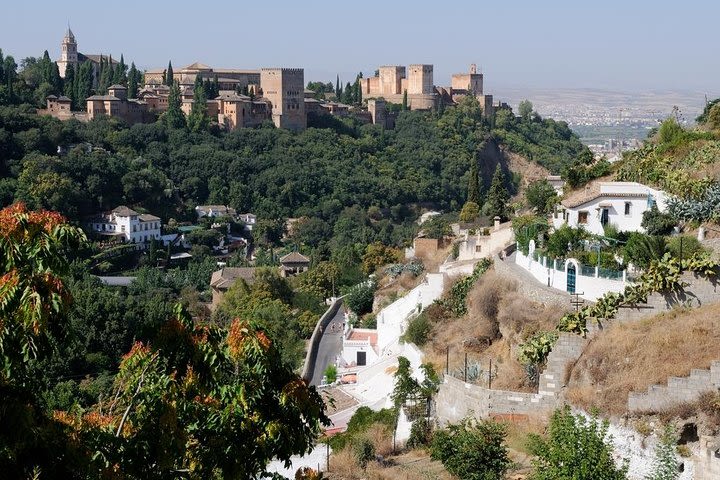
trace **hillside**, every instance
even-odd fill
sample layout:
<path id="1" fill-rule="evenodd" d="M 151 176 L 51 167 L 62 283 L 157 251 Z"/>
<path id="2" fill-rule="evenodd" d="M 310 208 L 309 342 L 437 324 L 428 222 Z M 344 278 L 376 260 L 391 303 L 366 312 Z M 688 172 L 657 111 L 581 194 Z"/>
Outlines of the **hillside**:
<path id="1" fill-rule="evenodd" d="M 671 205 L 670 212 L 680 219 L 699 222 L 718 219 L 714 214 L 719 202 L 715 191 L 720 180 L 720 104 L 717 100 L 707 104 L 704 113 L 697 118 L 697 126 L 690 129 L 684 128 L 672 117 L 667 119 L 639 150 L 625 154 L 617 172 L 617 180 L 635 181 L 658 187 L 679 199 Z"/>

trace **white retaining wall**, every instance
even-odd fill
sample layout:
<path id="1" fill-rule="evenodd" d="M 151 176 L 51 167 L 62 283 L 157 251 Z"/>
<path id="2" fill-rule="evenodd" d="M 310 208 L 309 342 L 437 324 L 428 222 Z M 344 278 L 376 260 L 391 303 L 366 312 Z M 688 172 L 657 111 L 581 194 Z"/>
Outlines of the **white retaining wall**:
<path id="1" fill-rule="evenodd" d="M 575 290 L 583 298 L 594 302 L 607 293 L 612 292 L 623 292 L 626 286 L 627 281 L 611 279 L 594 276 L 586 276 L 580 274 L 580 265 L 576 259 L 567 259 L 561 270 L 554 268 L 552 260 L 546 259 L 539 261 L 534 260 L 530 255 L 526 256 L 519 249 L 516 254 L 516 264 L 526 270 L 539 282 L 556 289 L 563 291 L 567 291 L 567 268 L 569 264 L 574 263 L 576 267 L 576 281 Z M 545 262 L 547 266 L 542 263 Z"/>
<path id="2" fill-rule="evenodd" d="M 445 274 L 439 273 L 427 273 L 423 282 L 405 295 L 380 311 L 377 316 L 378 348 L 381 354 L 386 347 L 399 339 L 404 332 L 409 317 L 419 312 L 431 304 L 443 294 Z"/>

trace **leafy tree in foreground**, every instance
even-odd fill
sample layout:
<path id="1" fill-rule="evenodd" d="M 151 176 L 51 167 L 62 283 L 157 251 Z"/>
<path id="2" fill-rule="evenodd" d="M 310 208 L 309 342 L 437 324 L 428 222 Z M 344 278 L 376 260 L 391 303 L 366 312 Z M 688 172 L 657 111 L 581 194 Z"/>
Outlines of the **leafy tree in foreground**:
<path id="1" fill-rule="evenodd" d="M 468 418 L 457 424 L 453 424 L 442 430 L 435 432 L 430 448 L 432 458 L 441 461 L 448 472 L 464 480 L 501 480 L 511 464 L 504 441 L 507 433 L 505 426 L 491 420 L 479 421 Z M 555 479 L 561 477 L 551 477 Z"/>
<path id="2" fill-rule="evenodd" d="M 589 419 L 581 415 L 574 415 L 567 406 L 554 412 L 550 424 L 547 438 L 531 435 L 529 443 L 530 452 L 537 457 L 533 462 L 534 471 L 530 478 L 534 480 L 553 480 L 562 479 L 585 480 L 625 480 L 628 468 L 626 463 L 618 468 L 613 458 L 611 438 L 608 438 L 608 421 L 600 421 L 595 415 Z"/>

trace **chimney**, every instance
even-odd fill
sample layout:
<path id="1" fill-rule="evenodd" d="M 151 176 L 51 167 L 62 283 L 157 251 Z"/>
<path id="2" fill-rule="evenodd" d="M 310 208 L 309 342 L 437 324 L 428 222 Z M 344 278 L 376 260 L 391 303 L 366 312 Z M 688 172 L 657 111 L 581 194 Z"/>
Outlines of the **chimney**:
<path id="1" fill-rule="evenodd" d="M 500 222 L 501 218 L 499 216 L 495 216 L 493 220 L 494 220 L 494 231 L 499 231 L 500 227 Z"/>

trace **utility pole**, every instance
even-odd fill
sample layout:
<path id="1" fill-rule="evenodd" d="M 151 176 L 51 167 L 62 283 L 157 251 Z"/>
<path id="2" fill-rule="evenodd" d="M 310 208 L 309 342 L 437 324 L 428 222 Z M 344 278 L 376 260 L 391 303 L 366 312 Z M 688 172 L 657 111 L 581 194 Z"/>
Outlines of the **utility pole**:
<path id="1" fill-rule="evenodd" d="M 488 389 L 492 389 L 492 359 L 490 359 L 489 362 L 488 381 Z"/>
<path id="2" fill-rule="evenodd" d="M 449 373 L 449 346 L 447 346 L 446 349 L 446 375 L 450 374 Z"/>
<path id="3" fill-rule="evenodd" d="M 467 382 L 467 377 L 468 361 L 468 356 L 467 352 L 465 352 L 464 363 L 464 380 L 466 384 Z"/>

